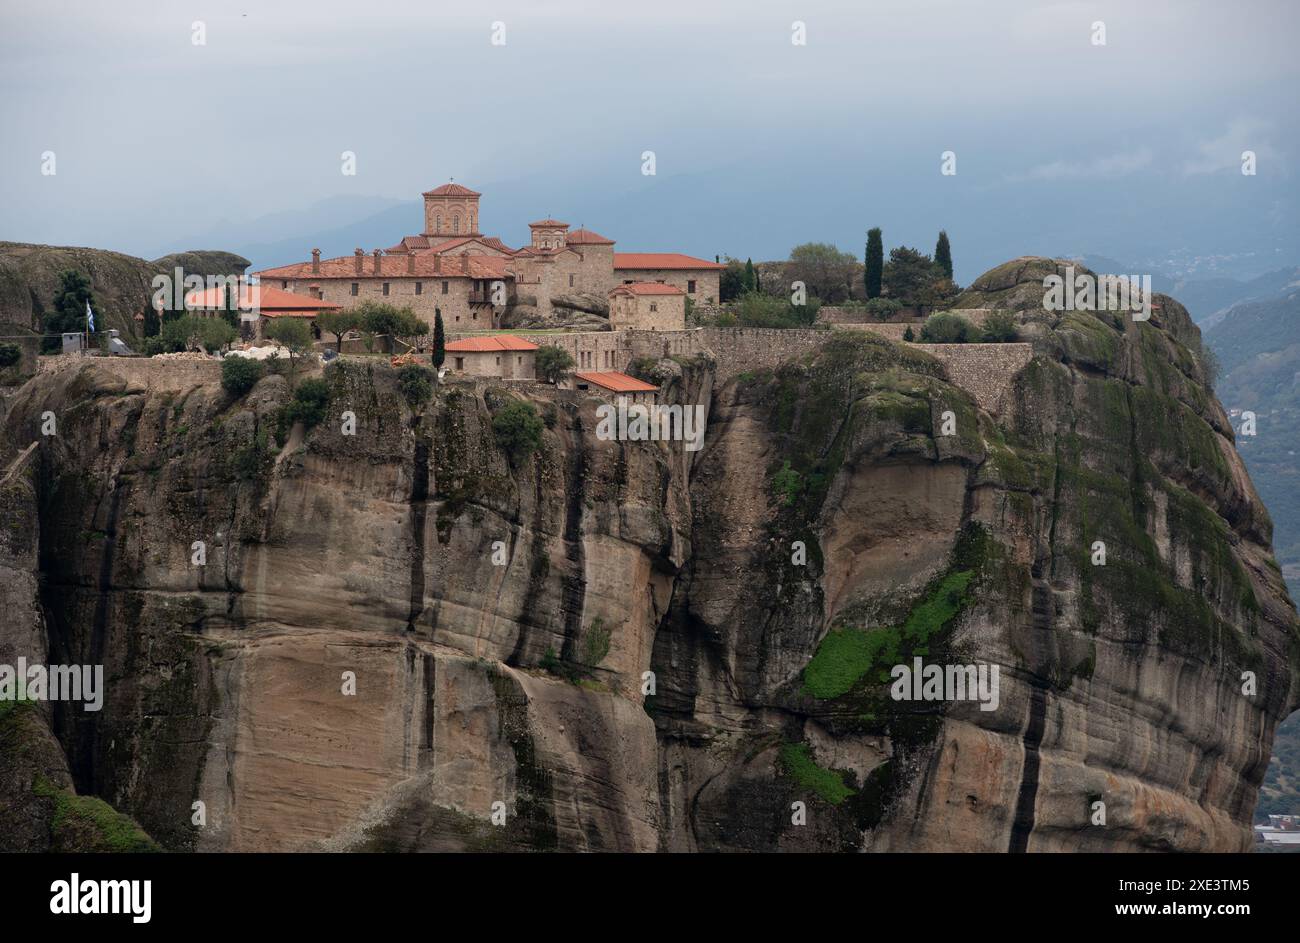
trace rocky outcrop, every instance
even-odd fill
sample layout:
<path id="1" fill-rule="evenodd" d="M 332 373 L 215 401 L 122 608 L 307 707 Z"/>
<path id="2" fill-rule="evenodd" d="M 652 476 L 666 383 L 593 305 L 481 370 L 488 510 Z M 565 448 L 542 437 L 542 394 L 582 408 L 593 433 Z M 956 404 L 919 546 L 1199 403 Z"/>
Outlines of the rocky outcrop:
<path id="1" fill-rule="evenodd" d="M 89 278 L 97 304 L 100 329 L 111 328 L 119 330 L 123 337 L 139 337 L 141 328 L 134 319 L 153 295 L 152 279 L 160 273 L 172 277 L 177 266 L 188 276 L 241 275 L 250 263 L 239 255 L 217 251 L 193 251 L 166 256 L 151 262 L 120 253 L 90 248 L 48 246 L 0 241 L 0 323 L 26 331 L 39 332 L 43 314 L 52 307 L 61 271 L 76 270 Z"/>
<path id="2" fill-rule="evenodd" d="M 0 621 L 0 652 L 104 664 L 111 684 L 99 715 L 58 708 L 26 735 L 52 732 L 78 795 L 101 797 L 171 849 L 992 850 L 1243 850 L 1273 731 L 1300 693 L 1300 627 L 1268 548 L 1271 526 L 1233 447 L 1231 426 L 1205 385 L 1195 329 L 1175 301 L 1166 298 L 1152 322 L 1024 308 L 1021 331 L 1035 353 L 993 416 L 938 359 L 863 332 L 830 332 L 822 347 L 773 367 L 740 372 L 718 385 L 708 356 L 646 364 L 668 401 L 707 407 L 704 449 L 596 437 L 598 400 L 571 393 L 444 385 L 429 405 L 413 412 L 387 367 L 344 362 L 328 370 L 328 418 L 277 443 L 274 419 L 288 392 L 273 376 L 239 399 L 206 382 L 178 391 L 146 386 L 94 366 L 35 378 L 14 395 L 4 422 L 6 607 Z M 1001 681 L 995 710 L 967 701 L 898 701 L 889 695 L 890 668 L 920 658 L 929 663 L 998 666 Z M 496 444 L 493 417 L 521 396 L 544 418 L 541 448 L 514 460 Z M 46 833 L 9 837 L 22 812 L 1 798 L 0 841 L 31 848 Z M 58 435 L 40 436 L 42 414 L 58 417 Z"/>

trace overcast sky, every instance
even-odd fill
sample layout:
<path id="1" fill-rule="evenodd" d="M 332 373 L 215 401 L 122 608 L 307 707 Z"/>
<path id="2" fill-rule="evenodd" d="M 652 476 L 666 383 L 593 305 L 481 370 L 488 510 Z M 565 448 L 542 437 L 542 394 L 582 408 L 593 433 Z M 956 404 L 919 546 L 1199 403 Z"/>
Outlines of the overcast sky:
<path id="1" fill-rule="evenodd" d="M 886 226 L 886 244 L 915 243 L 928 252 L 941 226 L 953 233 L 959 280 L 1010 255 L 1032 252 L 1247 254 L 1294 263 L 1298 4 L 1288 0 L 1068 2 L 929 0 L 825 2 L 467 2 L 80 2 L 41 1 L 0 11 L 0 206 L 0 239 L 107 247 L 148 257 L 183 248 L 234 248 L 300 236 L 406 201 L 410 222 L 388 242 L 419 229 L 418 193 L 452 177 L 484 192 L 483 229 L 523 242 L 528 221 L 550 213 L 607 233 L 624 248 L 781 257 L 797 242 L 820 238 L 859 255 L 866 226 Z M 1240 153 L 1258 154 L 1258 176 L 1241 176 Z M 944 150 L 957 153 L 957 176 L 939 174 Z M 806 23 L 807 45 L 791 44 L 793 22 Z M 656 176 L 641 174 L 645 150 L 656 152 Z M 343 151 L 356 153 L 356 175 L 341 173 Z M 1106 46 L 1091 44 L 1095 21 L 1105 22 Z M 46 151 L 55 152 L 57 174 L 41 174 Z M 505 45 L 492 45 L 493 22 L 504 23 Z M 206 45 L 193 44 L 195 21 L 203 23 Z M 193 245 L 206 237 L 237 244 Z"/>

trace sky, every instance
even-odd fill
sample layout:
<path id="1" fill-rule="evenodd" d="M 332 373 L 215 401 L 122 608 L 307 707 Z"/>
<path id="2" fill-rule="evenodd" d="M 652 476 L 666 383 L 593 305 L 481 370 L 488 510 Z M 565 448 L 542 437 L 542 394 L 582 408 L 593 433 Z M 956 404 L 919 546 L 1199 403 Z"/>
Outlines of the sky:
<path id="1" fill-rule="evenodd" d="M 1300 5 L 1289 0 L 1066 2 L 927 0 L 747 2 L 370 2 L 44 1 L 0 10 L 0 240 L 103 247 L 149 258 L 190 248 L 230 249 L 266 265 L 305 259 L 317 244 L 329 255 L 387 246 L 420 229 L 419 193 L 452 178 L 482 192 L 482 229 L 514 245 L 526 242 L 528 221 L 553 215 L 617 239 L 619 249 L 777 259 L 801 242 L 826 241 L 860 257 L 867 227 L 882 226 L 887 248 L 906 243 L 931 252 L 939 229 L 950 232 L 958 282 L 1019 254 L 1099 254 L 1164 271 L 1249 275 L 1300 262 L 1294 109 Z M 1256 174 L 1240 173 L 1245 149 L 1256 153 Z M 955 153 L 955 175 L 940 173 L 947 151 Z M 344 152 L 355 154 L 355 174 L 344 174 Z M 644 174 L 646 151 L 654 152 L 654 175 Z M 807 44 L 791 42 L 802 23 Z"/>

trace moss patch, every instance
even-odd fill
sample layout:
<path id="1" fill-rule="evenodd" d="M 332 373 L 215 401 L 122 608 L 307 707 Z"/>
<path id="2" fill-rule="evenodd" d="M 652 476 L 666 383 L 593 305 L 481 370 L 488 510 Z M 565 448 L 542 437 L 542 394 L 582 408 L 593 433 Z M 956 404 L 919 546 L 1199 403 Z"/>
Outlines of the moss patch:
<path id="1" fill-rule="evenodd" d="M 38 777 L 33 786 L 33 794 L 54 801 L 54 813 L 51 823 L 51 850 L 57 852 L 102 852 L 125 853 L 155 852 L 160 850 L 154 841 L 130 818 L 118 812 L 101 799 L 91 796 L 78 796 L 67 790 L 58 788 L 42 777 Z"/>
<path id="2" fill-rule="evenodd" d="M 780 752 L 780 760 L 783 771 L 801 786 L 811 790 L 824 800 L 832 805 L 838 805 L 855 795 L 855 791 L 846 784 L 843 775 L 836 771 L 828 770 L 818 766 L 811 756 L 808 747 L 804 744 L 787 744 L 782 745 Z"/>

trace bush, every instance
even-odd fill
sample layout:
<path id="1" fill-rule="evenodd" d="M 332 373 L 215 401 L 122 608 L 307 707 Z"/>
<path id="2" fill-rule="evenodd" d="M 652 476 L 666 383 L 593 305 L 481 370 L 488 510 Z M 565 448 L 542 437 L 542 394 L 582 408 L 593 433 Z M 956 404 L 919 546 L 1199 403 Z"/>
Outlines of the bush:
<path id="1" fill-rule="evenodd" d="M 433 393 L 432 372 L 426 368 L 413 364 L 402 367 L 398 374 L 398 385 L 404 397 L 412 407 L 428 402 L 432 397 Z"/>
<path id="2" fill-rule="evenodd" d="M 527 402 L 515 400 L 502 407 L 493 418 L 493 429 L 497 443 L 508 455 L 512 463 L 517 463 L 535 452 L 541 445 L 544 426 L 533 405 Z"/>
<path id="3" fill-rule="evenodd" d="M 321 422 L 325 417 L 329 396 L 329 385 L 322 379 L 309 379 L 303 381 L 296 389 L 292 400 L 282 408 L 279 414 L 277 428 L 277 441 L 282 445 L 287 436 L 287 432 L 295 422 L 302 422 L 306 429 L 310 429 Z"/>
<path id="4" fill-rule="evenodd" d="M 969 343 L 974 335 L 972 325 L 965 317 L 948 312 L 941 312 L 928 317 L 921 329 L 921 341 L 928 343 Z"/>
<path id="5" fill-rule="evenodd" d="M 240 396 L 251 390 L 262 376 L 264 371 L 261 363 L 253 359 L 239 356 L 227 356 L 222 363 L 222 376 L 221 381 L 223 388 L 233 395 Z"/>
<path id="6" fill-rule="evenodd" d="M 1018 322 L 1011 312 L 995 311 L 985 320 L 980 336 L 981 341 L 987 343 L 1005 343 L 1017 341 L 1018 336 Z"/>
<path id="7" fill-rule="evenodd" d="M 906 327 L 903 336 L 903 340 L 907 342 L 915 342 L 915 334 L 912 327 L 910 325 Z"/>
<path id="8" fill-rule="evenodd" d="M 888 320 L 903 307 L 902 303 L 894 299 L 872 298 L 866 302 L 864 306 L 867 312 L 872 318 L 883 322 Z"/>
<path id="9" fill-rule="evenodd" d="M 22 350 L 18 345 L 6 343 L 0 343 L 0 369 L 4 369 L 14 365 L 20 362 L 22 355 Z"/>
<path id="10" fill-rule="evenodd" d="M 815 320 L 821 303 L 812 297 L 804 305 L 793 305 L 788 300 L 750 291 L 737 303 L 736 322 L 743 327 L 766 328 L 800 328 L 810 326 Z M 724 326 L 720 317 L 719 326 Z"/>

